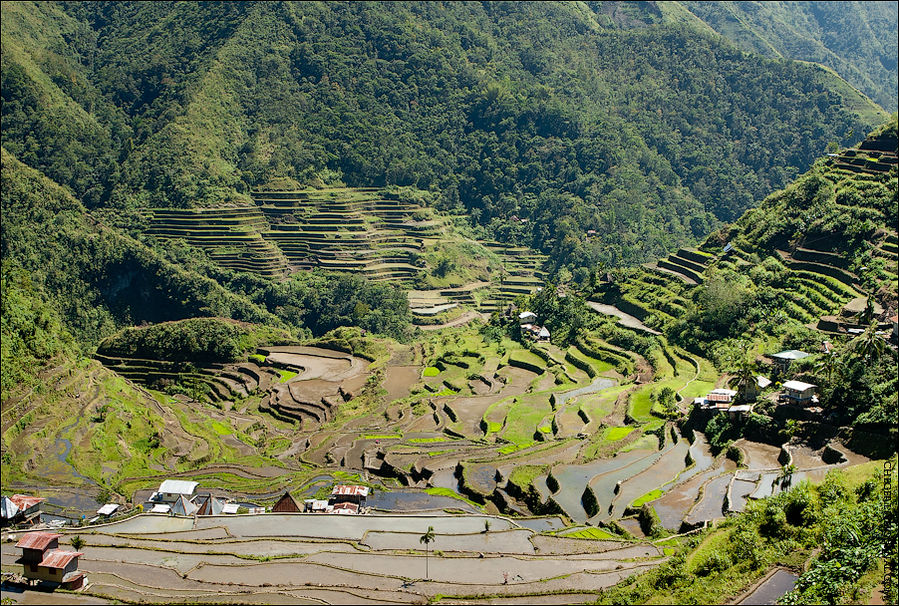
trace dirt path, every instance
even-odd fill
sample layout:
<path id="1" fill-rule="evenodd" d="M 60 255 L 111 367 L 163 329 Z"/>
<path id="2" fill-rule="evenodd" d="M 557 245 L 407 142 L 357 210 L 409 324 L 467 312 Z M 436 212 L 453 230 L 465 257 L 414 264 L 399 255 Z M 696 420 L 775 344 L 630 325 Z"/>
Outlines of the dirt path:
<path id="1" fill-rule="evenodd" d="M 662 333 L 650 328 L 637 318 L 618 309 L 617 307 L 592 301 L 587 301 L 587 305 L 595 311 L 602 314 L 615 316 L 619 318 L 619 323 L 624 326 L 644 331 L 655 335 L 659 335 Z"/>
<path id="2" fill-rule="evenodd" d="M 699 362 L 695 358 L 688 354 L 687 354 L 686 358 L 693 364 L 696 370 L 694 376 L 681 387 L 675 394 L 680 397 L 681 392 L 694 381 L 698 379 L 700 372 Z M 685 404 L 683 399 L 681 397 L 678 408 L 682 413 L 686 414 L 689 409 L 689 403 Z"/>
<path id="3" fill-rule="evenodd" d="M 424 331 L 432 331 L 450 327 L 460 326 L 468 323 L 476 318 L 485 319 L 489 317 L 487 314 L 475 311 L 467 311 L 459 317 L 444 324 L 421 326 L 419 328 Z"/>

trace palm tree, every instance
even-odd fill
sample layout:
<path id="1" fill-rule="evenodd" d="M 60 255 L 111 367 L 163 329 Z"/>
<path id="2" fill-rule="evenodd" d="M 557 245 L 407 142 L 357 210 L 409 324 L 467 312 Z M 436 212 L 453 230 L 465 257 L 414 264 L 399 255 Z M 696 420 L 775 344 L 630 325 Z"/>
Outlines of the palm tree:
<path id="1" fill-rule="evenodd" d="M 741 401 L 748 399 L 747 394 L 757 386 L 757 380 L 753 366 L 748 360 L 744 360 L 735 373 L 728 381 L 728 386 L 738 392 L 737 399 Z"/>
<path id="2" fill-rule="evenodd" d="M 837 367 L 835 351 L 830 351 L 832 352 L 825 353 L 823 357 L 819 360 L 815 367 L 816 372 L 825 374 L 825 375 L 829 384 L 831 381 L 833 372 Z"/>
<path id="3" fill-rule="evenodd" d="M 872 323 L 864 332 L 851 341 L 851 347 L 854 352 L 861 356 L 865 362 L 871 362 L 882 356 L 886 349 L 886 343 L 876 332 L 877 327 L 876 323 Z"/>
<path id="4" fill-rule="evenodd" d="M 430 578 L 429 577 L 428 561 L 429 547 L 430 542 L 434 541 L 436 537 L 433 526 L 429 526 L 427 532 L 420 537 L 420 543 L 425 544 L 426 548 L 426 579 Z"/>

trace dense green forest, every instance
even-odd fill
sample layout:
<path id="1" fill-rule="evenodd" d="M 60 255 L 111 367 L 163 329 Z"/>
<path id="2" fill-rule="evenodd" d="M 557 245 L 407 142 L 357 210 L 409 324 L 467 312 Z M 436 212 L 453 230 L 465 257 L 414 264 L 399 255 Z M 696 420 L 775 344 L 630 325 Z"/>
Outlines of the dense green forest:
<path id="1" fill-rule="evenodd" d="M 710 2 L 686 1 L 679 3 L 715 30 L 745 50 L 769 57 L 781 57 L 815 62 L 828 66 L 888 111 L 896 111 L 899 88 L 897 81 L 898 33 L 897 4 L 892 2 Z"/>
<path id="2" fill-rule="evenodd" d="M 431 190 L 440 208 L 465 210 L 484 235 L 550 252 L 557 268 L 641 263 L 703 236 L 719 222 L 733 220 L 764 195 L 787 184 L 831 144 L 852 144 L 886 115 L 831 72 L 813 65 L 749 54 L 718 35 L 653 4 L 619 7 L 624 19 L 611 6 L 570 3 L 88 3 L 8 4 L 3 21 L 2 82 L 2 143 L 10 153 L 70 189 L 89 209 L 116 208 L 120 221 L 145 207 L 248 204 L 248 190 L 282 178 L 299 183 L 402 184 Z M 584 240 L 591 228 L 599 237 Z"/>

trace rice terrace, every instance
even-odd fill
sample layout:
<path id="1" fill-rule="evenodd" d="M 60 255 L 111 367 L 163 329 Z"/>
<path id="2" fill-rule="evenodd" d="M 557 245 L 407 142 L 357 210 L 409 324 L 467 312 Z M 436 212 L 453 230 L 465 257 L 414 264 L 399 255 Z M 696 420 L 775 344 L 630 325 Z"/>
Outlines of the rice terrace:
<path id="1" fill-rule="evenodd" d="M 14 1 L 3 4 L 2 255 L 2 406 L 0 410 L 2 603 L 453 604 L 896 604 L 899 252 L 897 225 L 896 6 L 887 3 L 548 2 L 410 3 L 108 3 Z"/>

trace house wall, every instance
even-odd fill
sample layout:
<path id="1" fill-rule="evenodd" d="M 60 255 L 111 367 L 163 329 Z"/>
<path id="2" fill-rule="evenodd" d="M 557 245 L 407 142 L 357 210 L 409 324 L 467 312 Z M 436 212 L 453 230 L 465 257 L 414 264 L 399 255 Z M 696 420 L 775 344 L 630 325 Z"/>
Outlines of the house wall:
<path id="1" fill-rule="evenodd" d="M 23 567 L 24 576 L 28 579 L 41 580 L 57 582 L 61 582 L 65 572 L 61 569 L 54 569 L 34 564 L 24 564 Z"/>

